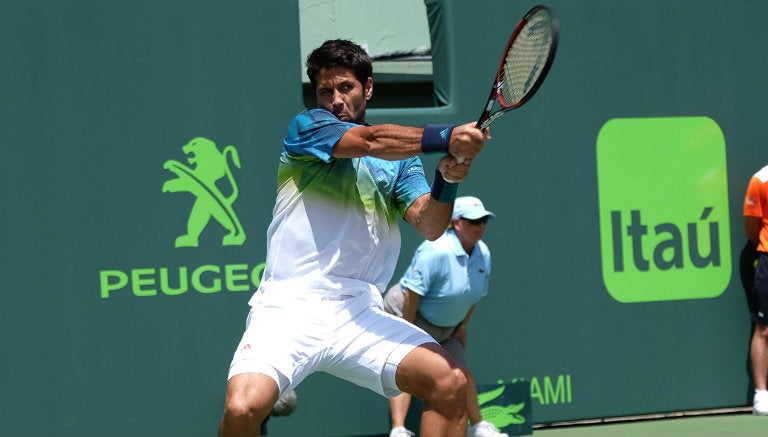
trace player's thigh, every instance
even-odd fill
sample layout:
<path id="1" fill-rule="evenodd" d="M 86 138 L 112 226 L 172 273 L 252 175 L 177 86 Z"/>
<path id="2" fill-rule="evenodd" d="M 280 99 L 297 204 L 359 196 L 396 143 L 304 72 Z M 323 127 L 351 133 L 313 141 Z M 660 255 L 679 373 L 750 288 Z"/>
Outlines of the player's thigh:
<path id="1" fill-rule="evenodd" d="M 435 341 L 428 334 L 401 318 L 392 315 L 364 301 L 361 310 L 355 310 L 353 302 L 349 308 L 350 312 L 357 313 L 350 323 L 341 323 L 333 334 L 333 346 L 328 353 L 324 354 L 325 358 L 318 369 L 389 397 L 400 394 L 396 381 L 396 373 L 401 360 L 415 348 L 422 344 Z"/>
<path id="2" fill-rule="evenodd" d="M 753 284 L 751 304 L 752 321 L 760 325 L 764 325 L 768 324 L 768 254 L 760 252 L 759 256 Z"/>

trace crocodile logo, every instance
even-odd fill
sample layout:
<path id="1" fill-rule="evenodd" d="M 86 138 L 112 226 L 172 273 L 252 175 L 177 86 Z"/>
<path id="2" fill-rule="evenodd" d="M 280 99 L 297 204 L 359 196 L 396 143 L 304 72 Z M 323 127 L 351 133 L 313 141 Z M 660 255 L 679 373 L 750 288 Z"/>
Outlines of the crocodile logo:
<path id="1" fill-rule="evenodd" d="M 188 218 L 186 234 L 178 236 L 175 241 L 175 247 L 198 247 L 199 237 L 213 217 L 229 232 L 223 237 L 222 246 L 242 245 L 246 238 L 243 228 L 232 207 L 239 194 L 238 187 L 229 165 L 229 159 L 239 170 L 241 166 L 237 149 L 230 144 L 220 151 L 214 142 L 199 136 L 183 146 L 182 150 L 187 157 L 188 166 L 176 160 L 170 159 L 164 163 L 163 168 L 173 173 L 175 178 L 165 181 L 162 187 L 162 193 L 187 192 L 193 194 L 196 198 Z M 231 194 L 226 197 L 217 186 L 217 182 L 225 177 L 231 189 Z"/>
<path id="2" fill-rule="evenodd" d="M 512 404 L 506 406 L 496 405 L 492 405 L 481 407 L 480 412 L 483 419 L 491 423 L 499 429 L 512 425 L 520 425 L 526 422 L 526 418 L 519 413 L 525 408 L 525 402 Z M 478 393 L 478 402 L 480 406 L 489 402 L 501 396 L 507 386 L 502 385 L 497 388 L 488 392 Z"/>

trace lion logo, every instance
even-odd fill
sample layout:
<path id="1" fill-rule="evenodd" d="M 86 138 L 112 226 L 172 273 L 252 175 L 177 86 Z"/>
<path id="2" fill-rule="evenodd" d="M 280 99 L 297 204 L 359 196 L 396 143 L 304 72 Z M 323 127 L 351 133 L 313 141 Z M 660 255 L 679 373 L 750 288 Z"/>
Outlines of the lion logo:
<path id="1" fill-rule="evenodd" d="M 181 148 L 190 166 L 172 159 L 165 162 L 163 168 L 175 174 L 176 177 L 165 182 L 162 187 L 162 193 L 189 192 L 196 197 L 187 222 L 187 233 L 176 238 L 174 247 L 198 247 L 198 239 L 212 217 L 216 220 L 229 232 L 223 238 L 222 245 L 243 245 L 246 238 L 243 228 L 232 207 L 239 194 L 238 187 L 231 171 L 228 158 L 240 170 L 240 163 L 237 149 L 231 144 L 220 151 L 214 142 L 205 138 L 197 137 Z M 231 189 L 231 193 L 227 198 L 215 184 L 226 176 Z"/>

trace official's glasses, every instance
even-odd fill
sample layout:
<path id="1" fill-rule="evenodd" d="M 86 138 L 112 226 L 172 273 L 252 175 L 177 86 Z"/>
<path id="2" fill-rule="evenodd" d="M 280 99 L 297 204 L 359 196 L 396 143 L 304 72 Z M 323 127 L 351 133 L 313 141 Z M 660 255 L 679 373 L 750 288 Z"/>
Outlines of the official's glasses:
<path id="1" fill-rule="evenodd" d="M 461 218 L 472 225 L 478 226 L 482 224 L 486 224 L 489 220 L 489 216 L 485 216 L 477 219 L 473 219 Z"/>

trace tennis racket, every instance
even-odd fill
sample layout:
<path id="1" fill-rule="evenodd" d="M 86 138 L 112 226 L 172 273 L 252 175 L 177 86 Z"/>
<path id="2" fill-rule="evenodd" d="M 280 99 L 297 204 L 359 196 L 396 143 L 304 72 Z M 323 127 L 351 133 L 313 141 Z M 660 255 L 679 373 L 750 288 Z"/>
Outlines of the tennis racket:
<path id="1" fill-rule="evenodd" d="M 476 124 L 478 129 L 486 129 L 494 121 L 507 112 L 520 107 L 530 100 L 542 84 L 553 62 L 558 43 L 559 21 L 555 10 L 545 5 L 537 5 L 527 12 L 523 18 L 519 21 L 507 43 L 486 105 Z M 500 108 L 493 112 L 495 101 L 499 103 Z M 465 158 L 457 157 L 457 162 L 462 163 Z"/>
<path id="2" fill-rule="evenodd" d="M 556 13 L 552 8 L 539 4 L 527 12 L 517 25 L 507 43 L 486 105 L 476 124 L 479 129 L 485 129 L 494 121 L 507 112 L 522 106 L 531 99 L 543 82 L 553 62 L 558 43 L 559 21 Z M 495 101 L 501 108 L 492 113 Z"/>

